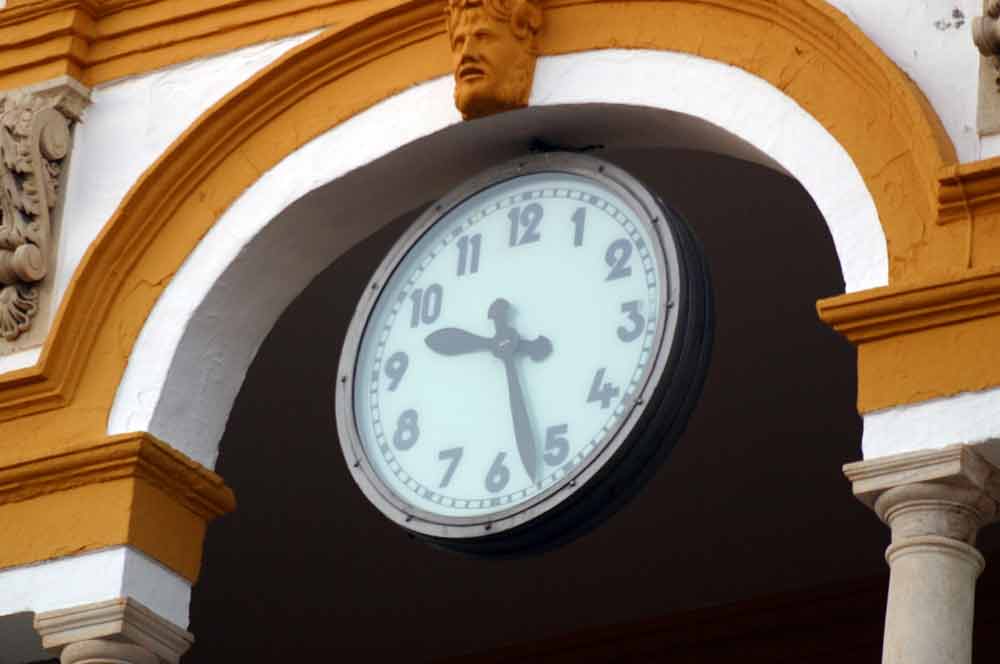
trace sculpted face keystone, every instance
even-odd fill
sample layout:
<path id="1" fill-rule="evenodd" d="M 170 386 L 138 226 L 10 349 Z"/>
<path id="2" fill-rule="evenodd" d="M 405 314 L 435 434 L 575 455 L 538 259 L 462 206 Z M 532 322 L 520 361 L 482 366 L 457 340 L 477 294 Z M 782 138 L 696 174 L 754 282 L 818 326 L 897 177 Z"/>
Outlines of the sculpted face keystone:
<path id="1" fill-rule="evenodd" d="M 455 81 L 455 103 L 466 120 L 526 106 L 531 87 L 536 57 L 534 39 L 541 25 L 541 9 L 531 0 L 450 0 L 448 7 L 448 25 Z"/>

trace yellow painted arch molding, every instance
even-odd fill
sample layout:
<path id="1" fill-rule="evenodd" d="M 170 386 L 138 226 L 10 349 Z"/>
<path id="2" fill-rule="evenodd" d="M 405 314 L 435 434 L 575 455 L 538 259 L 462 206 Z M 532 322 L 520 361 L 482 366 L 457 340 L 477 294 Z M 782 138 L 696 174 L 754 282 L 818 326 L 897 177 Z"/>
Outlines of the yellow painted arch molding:
<path id="1" fill-rule="evenodd" d="M 134 343 L 150 311 L 173 274 L 229 205 L 268 169 L 313 138 L 377 102 L 415 84 L 447 73 L 450 65 L 440 0 L 413 0 L 328 31 L 292 51 L 218 103 L 195 124 L 140 179 L 85 256 L 66 295 L 38 365 L 0 378 L 0 468 L 68 448 L 104 435 L 108 413 Z M 541 48 L 544 55 L 608 48 L 643 48 L 687 52 L 743 68 L 783 90 L 828 129 L 851 155 L 875 200 L 888 242 L 892 283 L 901 283 L 949 269 L 964 262 L 964 237 L 958 224 L 936 225 L 936 179 L 942 166 L 955 162 L 954 150 L 934 112 L 911 81 L 843 15 L 820 0 L 558 1 L 548 3 Z"/>

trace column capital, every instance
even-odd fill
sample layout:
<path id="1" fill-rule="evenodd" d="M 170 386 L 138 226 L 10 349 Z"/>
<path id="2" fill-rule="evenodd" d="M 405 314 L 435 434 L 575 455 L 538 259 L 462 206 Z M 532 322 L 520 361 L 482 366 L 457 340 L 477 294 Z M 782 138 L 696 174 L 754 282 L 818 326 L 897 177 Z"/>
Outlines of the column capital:
<path id="1" fill-rule="evenodd" d="M 88 648 L 106 648 L 106 644 L 113 643 L 130 645 L 152 654 L 156 661 L 178 664 L 182 655 L 189 649 L 194 640 L 192 635 L 130 598 L 119 599 L 39 614 L 35 618 L 35 628 L 41 637 L 43 647 L 51 651 L 76 656 L 78 651 L 86 653 Z M 88 661 L 87 657 L 81 655 L 72 661 Z M 83 643 L 91 643 L 96 645 L 84 647 Z M 123 661 L 134 661 L 126 657 L 121 657 Z M 133 660 L 145 664 L 146 659 Z"/>
<path id="2" fill-rule="evenodd" d="M 970 445 L 953 445 L 946 448 L 895 455 L 847 464 L 843 469 L 857 498 L 874 510 L 887 524 L 898 515 L 901 505 L 930 501 L 960 504 L 971 510 L 979 521 L 977 527 L 990 523 L 997 518 L 997 507 L 1000 502 L 1000 468 L 988 461 Z M 943 524 L 948 533 L 938 533 L 968 542 L 968 536 L 961 524 Z M 908 528 L 921 529 L 920 524 L 909 524 Z M 930 533 L 911 532 L 913 535 Z"/>
<path id="3" fill-rule="evenodd" d="M 60 664 L 160 664 L 160 659 L 154 654 L 145 648 L 125 643 L 103 640 L 89 640 L 71 644 L 64 648 L 60 657 Z"/>

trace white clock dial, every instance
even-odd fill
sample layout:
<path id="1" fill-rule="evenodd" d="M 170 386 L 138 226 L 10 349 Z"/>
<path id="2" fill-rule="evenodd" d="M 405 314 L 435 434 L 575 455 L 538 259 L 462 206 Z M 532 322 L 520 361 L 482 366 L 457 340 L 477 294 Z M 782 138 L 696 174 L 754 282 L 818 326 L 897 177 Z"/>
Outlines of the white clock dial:
<path id="1" fill-rule="evenodd" d="M 591 463 L 634 408 L 655 358 L 664 293 L 670 292 L 664 255 L 650 225 L 619 194 L 589 178 L 562 172 L 538 172 L 495 184 L 469 198 L 437 220 L 411 248 L 389 277 L 366 323 L 354 369 L 353 391 L 355 422 L 365 457 L 384 487 L 417 512 L 446 517 L 486 517 L 532 501 Z"/>

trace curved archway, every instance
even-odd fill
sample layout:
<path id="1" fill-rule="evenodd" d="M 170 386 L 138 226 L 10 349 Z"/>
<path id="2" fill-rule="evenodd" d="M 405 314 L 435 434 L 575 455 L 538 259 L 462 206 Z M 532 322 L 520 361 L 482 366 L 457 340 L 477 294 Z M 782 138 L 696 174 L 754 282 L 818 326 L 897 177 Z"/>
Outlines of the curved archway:
<path id="1" fill-rule="evenodd" d="M 534 95 L 549 104 L 454 127 L 450 79 L 440 79 L 397 95 L 311 142 L 266 173 L 230 207 L 202 240 L 156 304 L 137 341 L 110 414 L 109 433 L 147 430 L 204 465 L 213 466 L 229 412 L 259 345 L 287 305 L 328 263 L 389 221 L 437 197 L 475 171 L 525 152 L 533 140 L 566 146 L 600 144 L 612 149 L 635 147 L 679 147 L 706 150 L 750 160 L 797 175 L 816 200 L 838 245 L 845 274 L 855 284 L 881 285 L 887 278 L 885 243 L 872 201 L 843 149 L 810 117 L 760 80 L 708 61 L 648 51 L 643 59 L 616 50 L 543 59 Z M 720 98 L 739 86 L 776 121 L 764 123 L 718 112 Z M 582 69 L 601 91 L 589 101 L 631 101 L 642 106 L 564 105 L 589 88 L 559 72 Z M 696 65 L 701 76 L 690 76 L 664 96 L 656 83 Z M 407 111 L 413 121 L 391 134 L 381 130 Z M 631 76 L 645 78 L 650 92 L 637 96 Z M 821 162 L 800 158 L 803 143 L 822 156 Z M 727 86 L 705 86 L 704 81 L 713 73 L 724 78 Z M 700 118 L 706 116 L 725 124 L 727 132 Z M 835 191 L 823 185 L 831 176 L 839 184 Z M 662 110 L 679 105 L 693 115 Z M 354 154 L 353 145 L 365 145 L 363 154 Z M 438 126 L 438 132 L 407 142 Z"/>
<path id="2" fill-rule="evenodd" d="M 448 53 L 437 3 L 418 0 L 333 30 L 296 49 L 221 102 L 183 136 L 139 182 L 89 252 L 75 277 L 37 368 L 12 373 L 0 382 L 0 418 L 19 418 L 6 426 L 13 440 L 28 432 L 54 449 L 81 436 L 102 434 L 120 378 L 150 311 L 180 265 L 233 201 L 265 172 L 308 141 L 393 93 L 447 72 Z M 940 165 L 953 161 L 953 151 L 932 110 L 902 73 L 842 15 L 820 0 L 741 3 L 738 7 L 716 0 L 692 2 L 556 3 L 550 7 L 542 52 L 552 54 L 617 47 L 681 51 L 738 67 L 782 90 L 843 145 L 871 193 L 889 246 L 889 279 L 900 280 L 947 263 L 961 253 L 962 241 L 954 227 L 934 228 L 933 182 Z M 59 408 L 58 415 L 24 416 Z M 931 249 L 930 235 L 943 237 Z"/>

